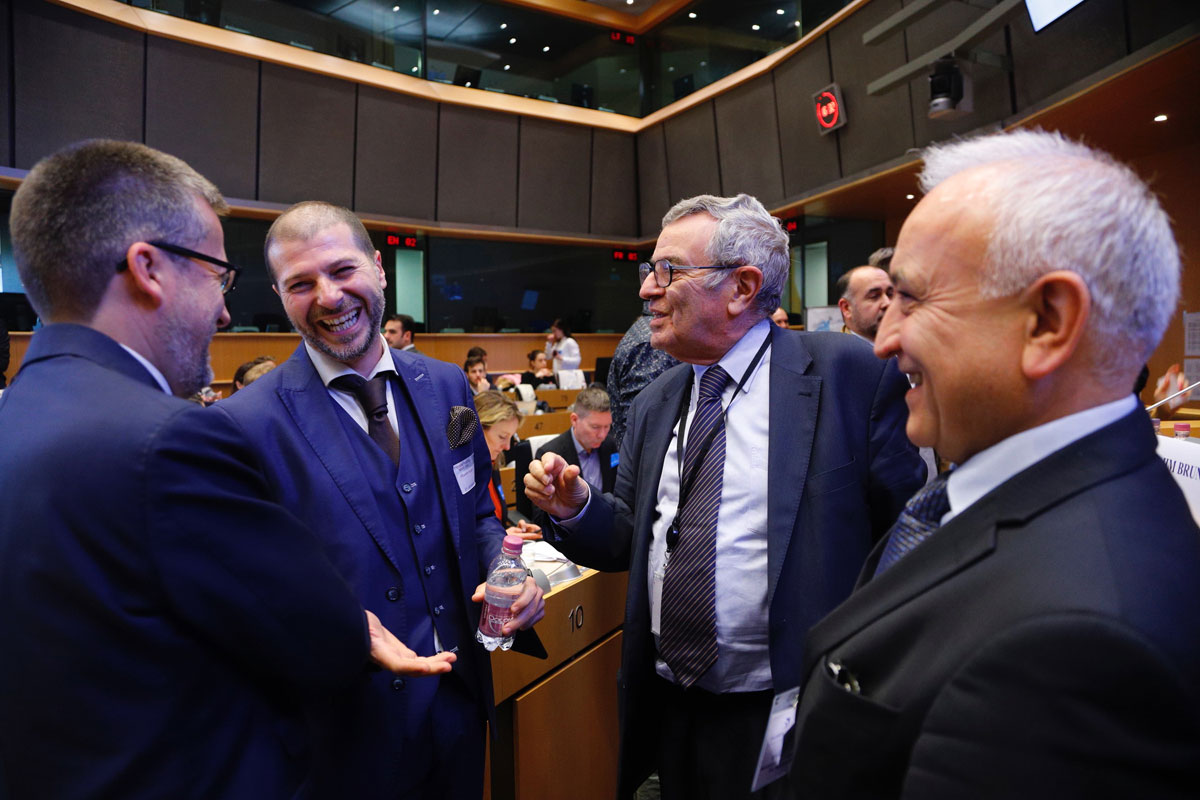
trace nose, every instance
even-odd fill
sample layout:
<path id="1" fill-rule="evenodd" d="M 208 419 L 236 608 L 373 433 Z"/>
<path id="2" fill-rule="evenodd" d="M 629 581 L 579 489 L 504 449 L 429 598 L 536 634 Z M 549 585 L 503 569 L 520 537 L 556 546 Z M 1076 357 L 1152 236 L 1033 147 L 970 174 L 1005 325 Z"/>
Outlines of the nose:
<path id="1" fill-rule="evenodd" d="M 231 322 L 231 315 L 223 298 L 221 306 L 221 312 L 217 321 L 217 328 L 222 329 L 228 327 Z"/>
<path id="2" fill-rule="evenodd" d="M 317 301 L 320 306 L 329 309 L 335 309 L 339 307 L 342 301 L 343 291 L 334 282 L 324 277 L 317 278 Z"/>
<path id="3" fill-rule="evenodd" d="M 875 341 L 875 353 L 878 358 L 885 359 L 899 354 L 900 350 L 899 332 L 900 326 L 900 319 L 899 306 L 889 306 L 885 312 L 878 329 Z"/>
<path id="4" fill-rule="evenodd" d="M 656 278 L 653 272 L 650 272 L 642 282 L 639 291 L 639 296 L 644 300 L 650 300 L 663 294 L 664 289 L 658 286 Z"/>

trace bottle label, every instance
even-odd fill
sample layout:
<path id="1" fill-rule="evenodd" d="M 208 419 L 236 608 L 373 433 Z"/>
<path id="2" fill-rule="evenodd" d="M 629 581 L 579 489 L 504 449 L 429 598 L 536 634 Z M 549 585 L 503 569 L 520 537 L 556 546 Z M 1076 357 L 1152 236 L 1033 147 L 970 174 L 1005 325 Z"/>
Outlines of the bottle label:
<path id="1" fill-rule="evenodd" d="M 485 589 L 485 599 L 483 604 L 479 626 L 479 630 L 486 635 L 496 637 L 503 637 L 502 626 L 514 617 L 511 608 L 512 604 L 520 594 L 522 586 L 510 587 L 516 591 L 489 585 Z"/>

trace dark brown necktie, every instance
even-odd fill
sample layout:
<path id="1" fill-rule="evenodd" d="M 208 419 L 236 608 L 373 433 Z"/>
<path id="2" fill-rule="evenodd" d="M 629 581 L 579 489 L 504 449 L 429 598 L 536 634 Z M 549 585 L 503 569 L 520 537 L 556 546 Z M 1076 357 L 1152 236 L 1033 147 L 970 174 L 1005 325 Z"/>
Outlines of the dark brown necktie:
<path id="1" fill-rule="evenodd" d="M 353 393 L 365 412 L 368 422 L 368 435 L 390 458 L 394 463 L 398 464 L 400 448 L 399 439 L 388 418 L 388 405 L 387 401 L 388 377 L 386 373 L 380 373 L 368 381 L 357 375 L 344 375 L 333 380 L 330 386 Z"/>

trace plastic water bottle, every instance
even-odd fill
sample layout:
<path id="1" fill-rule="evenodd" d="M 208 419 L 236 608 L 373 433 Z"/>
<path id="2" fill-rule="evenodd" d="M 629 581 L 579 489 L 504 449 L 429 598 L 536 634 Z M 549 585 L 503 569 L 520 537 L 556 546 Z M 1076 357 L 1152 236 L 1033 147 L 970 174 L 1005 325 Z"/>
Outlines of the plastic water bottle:
<path id="1" fill-rule="evenodd" d="M 489 567 L 482 610 L 476 638 L 490 652 L 498 647 L 503 650 L 511 649 L 514 637 L 504 635 L 501 630 L 503 625 L 514 617 L 510 607 L 523 591 L 527 570 L 520 557 L 524 540 L 516 536 L 504 536 L 501 554 L 494 558 Z"/>

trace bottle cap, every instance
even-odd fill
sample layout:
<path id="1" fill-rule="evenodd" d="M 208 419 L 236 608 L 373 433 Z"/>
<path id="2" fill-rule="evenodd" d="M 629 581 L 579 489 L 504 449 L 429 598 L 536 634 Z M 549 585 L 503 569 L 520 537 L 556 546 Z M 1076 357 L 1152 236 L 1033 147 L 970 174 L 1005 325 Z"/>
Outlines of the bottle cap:
<path id="1" fill-rule="evenodd" d="M 1177 422 L 1173 425 L 1176 436 L 1182 433 L 1186 436 L 1190 436 L 1191 430 L 1191 425 L 1187 422 Z"/>
<path id="2" fill-rule="evenodd" d="M 519 555 L 523 549 L 524 540 L 520 537 L 513 535 L 506 535 L 502 542 L 502 549 L 506 554 L 513 555 Z"/>

